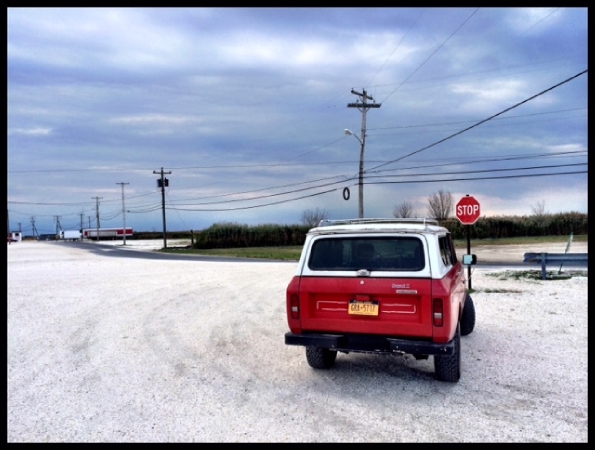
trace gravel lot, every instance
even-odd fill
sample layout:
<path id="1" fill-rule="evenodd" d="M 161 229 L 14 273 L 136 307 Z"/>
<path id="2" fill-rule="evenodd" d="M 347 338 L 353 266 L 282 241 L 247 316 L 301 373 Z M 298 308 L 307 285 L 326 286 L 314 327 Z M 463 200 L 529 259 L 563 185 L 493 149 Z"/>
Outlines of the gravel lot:
<path id="1" fill-rule="evenodd" d="M 474 268 L 473 283 L 477 320 L 475 331 L 462 339 L 462 377 L 455 385 L 434 380 L 432 358 L 420 362 L 409 356 L 339 355 L 333 370 L 315 372 L 306 362 L 304 348 L 285 345 L 285 289 L 297 266 L 292 262 L 207 262 L 180 260 L 155 261 L 99 254 L 61 242 L 22 242 L 8 246 L 7 360 L 8 366 L 7 442 L 588 442 L 588 277 L 560 280 L 504 279 L 495 275 L 506 271 Z M 474 251 L 481 258 L 505 259 L 532 250 L 499 248 L 500 258 L 486 250 Z M 586 245 L 573 244 L 571 252 L 586 252 Z M 563 245 L 534 251 L 564 252 Z M 539 271 L 537 265 L 524 268 Z"/>

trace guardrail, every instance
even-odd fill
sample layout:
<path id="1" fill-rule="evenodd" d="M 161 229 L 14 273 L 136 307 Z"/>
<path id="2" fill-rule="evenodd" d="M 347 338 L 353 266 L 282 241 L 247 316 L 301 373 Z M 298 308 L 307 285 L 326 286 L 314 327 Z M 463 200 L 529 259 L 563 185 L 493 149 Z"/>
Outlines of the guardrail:
<path id="1" fill-rule="evenodd" d="M 559 263 L 562 264 L 566 263 L 588 263 L 588 253 L 525 253 L 523 263 L 536 263 L 541 264 L 543 281 L 547 279 L 546 264 Z"/>

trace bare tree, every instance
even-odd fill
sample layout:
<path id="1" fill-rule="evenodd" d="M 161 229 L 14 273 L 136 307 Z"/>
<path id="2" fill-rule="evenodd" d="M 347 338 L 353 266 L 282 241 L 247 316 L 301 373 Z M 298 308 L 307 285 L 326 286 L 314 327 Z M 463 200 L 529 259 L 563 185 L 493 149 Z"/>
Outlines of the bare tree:
<path id="1" fill-rule="evenodd" d="M 543 226 L 546 224 L 546 220 L 547 214 L 545 211 L 545 202 L 543 199 L 542 201 L 538 201 L 535 205 L 531 206 L 531 209 L 533 213 L 533 215 L 538 226 Z"/>
<path id="2" fill-rule="evenodd" d="M 413 211 L 413 207 L 410 201 L 405 201 L 400 204 L 394 207 L 393 213 L 394 217 L 399 218 L 410 218 L 415 216 L 415 212 Z"/>
<path id="3" fill-rule="evenodd" d="M 544 215 L 545 213 L 545 202 L 543 199 L 542 201 L 538 201 L 535 205 L 531 206 L 532 211 L 535 216 L 540 217 Z"/>
<path id="4" fill-rule="evenodd" d="M 441 189 L 437 192 L 428 197 L 428 212 L 430 217 L 439 220 L 444 220 L 448 218 L 451 214 L 453 207 L 453 202 L 451 193 Z"/>
<path id="5" fill-rule="evenodd" d="M 301 220 L 303 224 L 308 226 L 313 227 L 317 226 L 321 220 L 324 220 L 328 218 L 328 213 L 325 209 L 321 209 L 317 207 L 315 210 L 311 209 L 304 210 L 302 213 Z"/>

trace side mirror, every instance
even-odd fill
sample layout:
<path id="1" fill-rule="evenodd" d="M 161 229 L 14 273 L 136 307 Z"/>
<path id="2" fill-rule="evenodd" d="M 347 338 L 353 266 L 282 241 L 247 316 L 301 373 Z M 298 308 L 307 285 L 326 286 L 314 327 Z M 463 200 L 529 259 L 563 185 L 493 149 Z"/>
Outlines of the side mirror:
<path id="1" fill-rule="evenodd" d="M 475 254 L 464 254 L 462 258 L 462 264 L 465 265 L 473 265 L 477 263 L 477 258 Z"/>

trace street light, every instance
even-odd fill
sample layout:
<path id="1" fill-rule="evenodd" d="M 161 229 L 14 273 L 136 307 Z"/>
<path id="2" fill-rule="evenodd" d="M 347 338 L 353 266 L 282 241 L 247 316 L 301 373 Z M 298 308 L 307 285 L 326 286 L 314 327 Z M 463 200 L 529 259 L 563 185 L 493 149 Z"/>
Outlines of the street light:
<path id="1" fill-rule="evenodd" d="M 355 134 L 349 129 L 344 129 L 345 134 L 353 136 L 358 140 L 361 146 L 360 154 L 359 171 L 359 201 L 358 208 L 359 218 L 364 218 L 363 197 L 363 177 L 364 159 L 365 139 L 365 135 L 363 135 L 363 140 Z"/>

